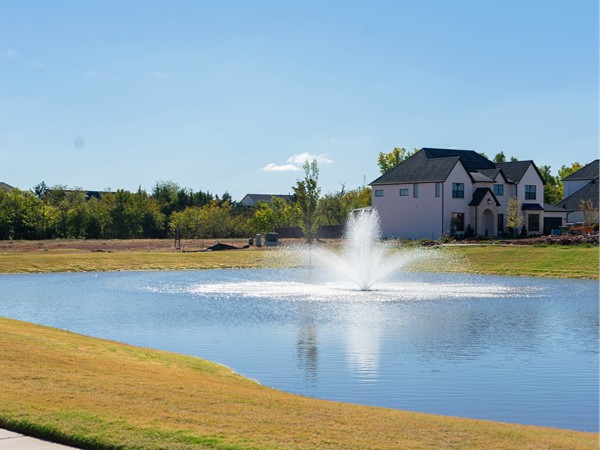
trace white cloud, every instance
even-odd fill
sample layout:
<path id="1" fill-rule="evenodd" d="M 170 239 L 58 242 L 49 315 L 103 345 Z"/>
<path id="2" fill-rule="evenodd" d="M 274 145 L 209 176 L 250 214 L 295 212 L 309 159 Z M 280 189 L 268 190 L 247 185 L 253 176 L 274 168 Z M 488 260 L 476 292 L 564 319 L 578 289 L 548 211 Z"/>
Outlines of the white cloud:
<path id="1" fill-rule="evenodd" d="M 269 163 L 268 165 L 262 168 L 263 171 L 270 172 L 278 172 L 293 171 L 297 171 L 302 170 L 297 165 L 289 164 L 282 165 L 278 165 L 273 163 Z"/>
<path id="2" fill-rule="evenodd" d="M 102 75 L 100 72 L 94 71 L 88 71 L 85 75 L 86 78 L 90 79 L 94 79 L 98 78 Z"/>
<path id="3" fill-rule="evenodd" d="M 306 161 L 310 162 L 314 160 L 321 164 L 329 164 L 334 162 L 330 159 L 327 154 L 314 155 L 307 152 L 298 154 L 295 154 L 289 157 L 286 162 L 289 164 L 277 165 L 279 164 L 270 163 L 266 166 L 262 168 L 263 171 L 270 172 L 299 171 L 301 170 Z"/>
<path id="4" fill-rule="evenodd" d="M 46 65 L 40 62 L 36 61 L 31 61 L 30 64 L 33 67 L 37 69 L 46 69 Z"/>
<path id="5" fill-rule="evenodd" d="M 292 155 L 286 162 L 300 166 L 302 166 L 307 161 L 311 162 L 315 160 L 320 164 L 330 164 L 334 161 L 330 159 L 327 154 L 314 155 L 307 152 L 303 153 L 297 154 Z"/>

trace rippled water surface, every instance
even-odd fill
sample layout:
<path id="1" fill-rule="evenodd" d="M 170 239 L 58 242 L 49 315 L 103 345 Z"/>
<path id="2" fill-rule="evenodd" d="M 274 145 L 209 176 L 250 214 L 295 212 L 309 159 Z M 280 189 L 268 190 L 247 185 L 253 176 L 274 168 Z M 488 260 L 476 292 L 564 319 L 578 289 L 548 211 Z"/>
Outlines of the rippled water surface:
<path id="1" fill-rule="evenodd" d="M 203 357 L 225 365 L 268 386 L 307 396 L 424 412 L 592 431 L 598 431 L 598 282 L 589 281 L 427 274 L 402 274 L 366 293 L 349 284 L 320 281 L 318 274 L 300 270 L 242 270 L 13 275 L 0 275 L 0 315 L 7 317 L 53 326 L 84 334 Z"/>

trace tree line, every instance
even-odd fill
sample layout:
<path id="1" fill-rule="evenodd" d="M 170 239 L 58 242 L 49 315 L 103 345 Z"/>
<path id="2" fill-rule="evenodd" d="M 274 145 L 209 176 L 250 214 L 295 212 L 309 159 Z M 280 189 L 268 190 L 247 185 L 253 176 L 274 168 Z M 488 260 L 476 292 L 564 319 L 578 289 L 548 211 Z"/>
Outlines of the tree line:
<path id="1" fill-rule="evenodd" d="M 269 203 L 260 203 L 254 207 L 248 208 L 233 200 L 227 192 L 221 196 L 181 187 L 173 181 L 158 181 L 150 193 L 140 188 L 134 192 L 120 189 L 114 192 L 103 192 L 96 196 L 87 196 L 85 191 L 60 185 L 49 187 L 43 182 L 28 190 L 14 189 L 0 192 L 0 239 L 101 239 L 162 238 L 173 237 L 178 229 L 182 238 L 224 238 L 247 237 L 272 231 L 278 227 L 299 226 L 305 229 L 306 212 L 310 213 L 310 225 L 305 234 L 320 224 L 344 224 L 351 209 L 368 206 L 371 200 L 370 188 L 362 187 L 346 192 L 344 187 L 338 192 L 321 196 L 317 185 L 318 169 L 314 163 L 312 174 L 307 172 L 304 180 L 299 180 L 294 188 L 294 194 L 289 202 L 276 197 Z"/>

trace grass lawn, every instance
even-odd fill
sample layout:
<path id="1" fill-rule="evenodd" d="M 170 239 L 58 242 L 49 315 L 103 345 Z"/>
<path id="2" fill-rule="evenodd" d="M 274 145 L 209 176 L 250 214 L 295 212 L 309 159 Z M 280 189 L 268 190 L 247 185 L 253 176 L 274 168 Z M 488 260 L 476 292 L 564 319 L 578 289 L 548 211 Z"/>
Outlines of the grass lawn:
<path id="1" fill-rule="evenodd" d="M 376 448 L 477 448 L 596 449 L 599 443 L 597 434 L 431 415 L 324 401 L 296 396 L 264 387 L 219 365 L 192 357 L 134 347 L 7 319 L 0 320 L 0 425 L 18 431 L 89 448 L 165 448 L 174 449 L 203 448 L 226 449 L 255 448 L 292 448 L 296 449 L 333 448 L 371 449 Z"/>
<path id="2" fill-rule="evenodd" d="M 88 271 L 149 270 L 181 270 L 223 268 L 243 268 L 273 266 L 287 266 L 301 263 L 288 252 L 279 250 L 254 248 L 232 251 L 185 253 L 164 250 L 148 251 L 133 248 L 124 251 L 100 252 L 63 247 L 49 251 L 0 251 L 0 273 L 68 272 Z M 423 258 L 423 262 L 418 262 L 408 269 L 414 270 L 525 276 L 599 279 L 599 247 L 573 246 L 517 246 L 497 245 L 473 246 L 463 245 L 444 247 L 440 249 L 419 249 L 425 254 L 435 254 L 436 258 Z"/>

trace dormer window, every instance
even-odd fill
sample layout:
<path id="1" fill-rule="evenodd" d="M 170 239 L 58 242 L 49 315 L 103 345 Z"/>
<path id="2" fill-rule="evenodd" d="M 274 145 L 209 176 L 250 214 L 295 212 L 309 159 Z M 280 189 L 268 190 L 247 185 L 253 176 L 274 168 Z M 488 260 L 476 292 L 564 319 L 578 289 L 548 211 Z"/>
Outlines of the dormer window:
<path id="1" fill-rule="evenodd" d="M 503 196 L 504 194 L 504 184 L 494 184 L 493 187 L 493 191 L 496 196 Z"/>

